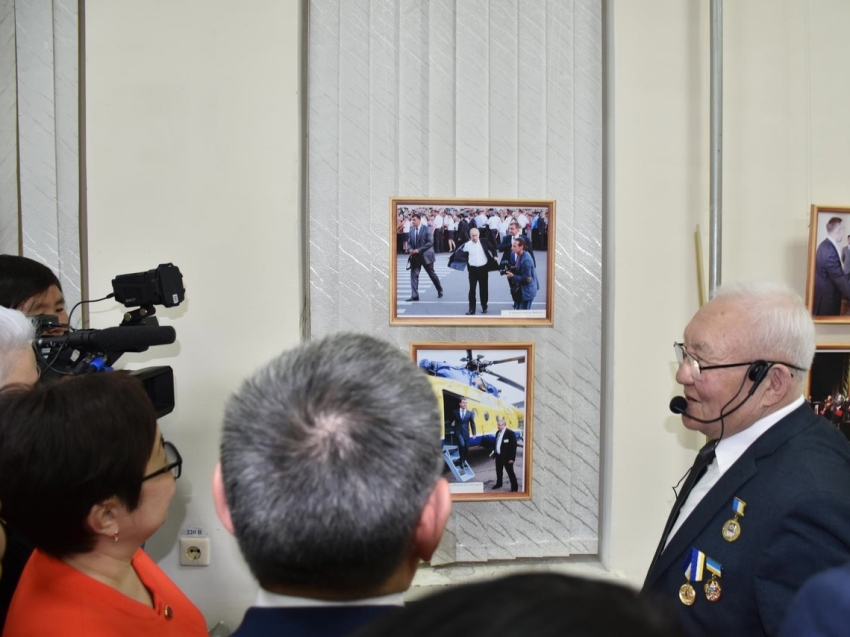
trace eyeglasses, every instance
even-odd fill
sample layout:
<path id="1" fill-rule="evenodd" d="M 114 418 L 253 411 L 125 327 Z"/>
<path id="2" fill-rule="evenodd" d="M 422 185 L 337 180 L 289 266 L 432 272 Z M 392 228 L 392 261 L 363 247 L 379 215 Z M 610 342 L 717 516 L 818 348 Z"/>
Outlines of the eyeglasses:
<path id="1" fill-rule="evenodd" d="M 166 453 L 166 465 L 163 467 L 143 477 L 140 482 L 143 482 L 168 472 L 172 472 L 173 477 L 176 479 L 180 478 L 182 471 L 182 457 L 175 446 L 171 442 L 163 441 L 162 443 Z"/>
<path id="2" fill-rule="evenodd" d="M 715 365 L 703 365 L 692 355 L 688 352 L 683 343 L 675 342 L 673 344 L 679 366 L 687 362 L 690 367 L 692 377 L 696 380 L 700 380 L 703 372 L 708 370 L 749 366 L 755 365 L 755 361 L 729 364 Z M 807 371 L 797 366 L 778 361 L 760 361 L 763 363 L 768 363 L 772 365 L 778 364 L 800 371 Z"/>

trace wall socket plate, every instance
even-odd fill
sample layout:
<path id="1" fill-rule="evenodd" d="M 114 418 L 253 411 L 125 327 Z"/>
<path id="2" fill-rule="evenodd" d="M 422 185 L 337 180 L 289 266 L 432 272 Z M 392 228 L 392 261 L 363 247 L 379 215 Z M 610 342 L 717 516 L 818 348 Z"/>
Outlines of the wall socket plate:
<path id="1" fill-rule="evenodd" d="M 208 537 L 179 537 L 179 564 L 185 566 L 208 566 L 210 563 L 210 541 Z"/>

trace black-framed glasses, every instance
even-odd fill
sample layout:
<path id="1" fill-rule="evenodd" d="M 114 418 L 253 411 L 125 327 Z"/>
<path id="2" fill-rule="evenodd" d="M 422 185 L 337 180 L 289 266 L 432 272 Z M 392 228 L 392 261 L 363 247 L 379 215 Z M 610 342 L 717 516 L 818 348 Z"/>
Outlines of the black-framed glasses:
<path id="1" fill-rule="evenodd" d="M 163 441 L 163 447 L 166 453 L 166 465 L 163 467 L 143 477 L 140 482 L 143 482 L 168 472 L 171 472 L 174 478 L 177 479 L 182 475 L 182 465 L 183 459 L 176 447 L 171 442 Z"/>
<path id="2" fill-rule="evenodd" d="M 692 355 L 687 350 L 684 343 L 674 342 L 673 345 L 677 360 L 679 365 L 686 363 L 690 366 L 692 377 L 696 380 L 700 380 L 702 372 L 714 369 L 718 369 L 751 366 L 757 363 L 755 361 L 716 365 L 703 365 Z M 806 371 L 805 369 L 780 361 L 758 361 L 773 365 L 778 364 L 800 371 Z"/>

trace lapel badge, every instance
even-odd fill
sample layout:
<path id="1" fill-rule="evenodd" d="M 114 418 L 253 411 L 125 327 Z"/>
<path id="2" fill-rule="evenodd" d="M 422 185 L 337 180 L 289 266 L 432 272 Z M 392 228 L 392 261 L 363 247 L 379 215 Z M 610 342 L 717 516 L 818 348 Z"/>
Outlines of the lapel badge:
<path id="1" fill-rule="evenodd" d="M 703 577 L 706 557 L 704 553 L 692 547 L 688 552 L 683 566 L 686 579 L 686 583 L 679 588 L 679 599 L 685 605 L 689 606 L 693 605 L 696 599 L 696 592 L 691 582 L 702 581 Z"/>
<path id="2" fill-rule="evenodd" d="M 711 574 L 711 578 L 705 583 L 704 588 L 706 599 L 710 602 L 716 602 L 720 599 L 722 592 L 722 588 L 719 579 L 722 572 L 722 565 L 707 556 L 705 562 L 705 567 Z"/>
<path id="3" fill-rule="evenodd" d="M 737 540 L 741 533 L 741 526 L 739 518 L 744 516 L 744 510 L 747 504 L 735 496 L 733 500 L 732 506 L 734 513 L 734 518 L 726 521 L 723 526 L 722 533 L 723 538 L 729 542 L 733 542 Z"/>

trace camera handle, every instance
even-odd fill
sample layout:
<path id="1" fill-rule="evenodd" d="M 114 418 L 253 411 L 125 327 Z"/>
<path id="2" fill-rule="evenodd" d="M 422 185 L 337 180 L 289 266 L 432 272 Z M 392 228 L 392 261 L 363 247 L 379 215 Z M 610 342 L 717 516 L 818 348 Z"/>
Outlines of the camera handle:
<path id="1" fill-rule="evenodd" d="M 134 310 L 125 313 L 120 326 L 139 326 L 143 325 L 154 326 L 159 325 L 157 318 L 155 316 L 156 312 L 155 308 L 152 304 L 148 304 Z"/>

